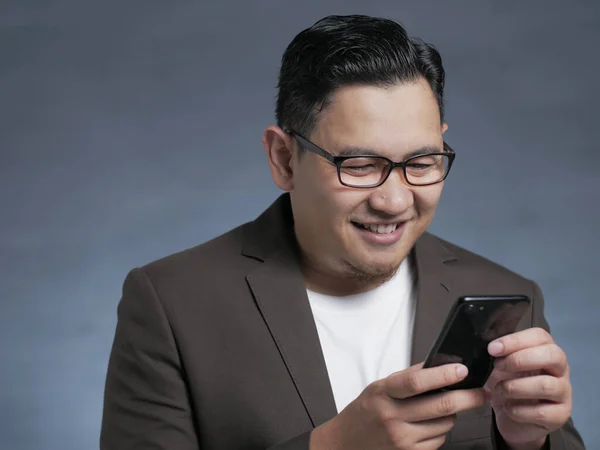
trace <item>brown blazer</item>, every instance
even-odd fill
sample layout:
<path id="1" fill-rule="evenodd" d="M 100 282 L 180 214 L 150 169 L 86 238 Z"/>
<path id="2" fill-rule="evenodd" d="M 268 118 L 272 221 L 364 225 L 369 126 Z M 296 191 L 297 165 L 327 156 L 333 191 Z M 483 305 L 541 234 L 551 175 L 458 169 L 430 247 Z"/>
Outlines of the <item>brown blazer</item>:
<path id="1" fill-rule="evenodd" d="M 206 243 L 133 270 L 127 276 L 118 310 L 118 321 L 107 374 L 100 445 L 101 450 L 307 450 L 311 430 L 337 414 L 324 360 L 300 270 L 293 235 L 289 196 L 285 193 L 257 219 Z M 543 297 L 537 285 L 495 264 L 426 233 L 415 245 L 418 296 L 412 352 L 412 363 L 423 361 L 455 299 L 464 294 L 527 294 L 533 299 L 533 307 L 520 327 L 539 326 L 548 327 L 543 315 Z M 492 409 L 486 406 L 460 415 L 443 449 L 496 449 Z M 570 420 L 565 427 L 551 435 L 551 450 L 585 448 Z"/>

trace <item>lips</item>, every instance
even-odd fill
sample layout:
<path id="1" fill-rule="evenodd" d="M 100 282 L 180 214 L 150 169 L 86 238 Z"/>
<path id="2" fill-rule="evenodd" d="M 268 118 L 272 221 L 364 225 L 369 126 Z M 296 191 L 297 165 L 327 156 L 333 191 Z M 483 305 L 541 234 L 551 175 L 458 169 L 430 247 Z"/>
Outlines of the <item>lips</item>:
<path id="1" fill-rule="evenodd" d="M 362 224 L 357 222 L 353 222 L 354 225 L 360 228 L 365 229 L 378 234 L 389 234 L 395 231 L 399 225 L 398 223 L 392 224 Z"/>

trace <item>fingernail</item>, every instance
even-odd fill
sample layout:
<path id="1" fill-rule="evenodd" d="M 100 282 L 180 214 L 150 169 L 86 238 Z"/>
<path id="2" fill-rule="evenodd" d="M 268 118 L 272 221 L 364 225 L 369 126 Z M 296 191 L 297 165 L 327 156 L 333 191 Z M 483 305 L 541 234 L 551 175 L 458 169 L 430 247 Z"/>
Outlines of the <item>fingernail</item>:
<path id="1" fill-rule="evenodd" d="M 488 352 L 493 356 L 498 355 L 504 350 L 504 346 L 501 342 L 497 341 L 494 341 L 489 344 L 488 348 Z"/>
<path id="2" fill-rule="evenodd" d="M 466 366 L 462 365 L 458 365 L 456 369 L 456 374 L 457 372 L 458 377 L 463 378 L 468 374 L 468 370 Z"/>

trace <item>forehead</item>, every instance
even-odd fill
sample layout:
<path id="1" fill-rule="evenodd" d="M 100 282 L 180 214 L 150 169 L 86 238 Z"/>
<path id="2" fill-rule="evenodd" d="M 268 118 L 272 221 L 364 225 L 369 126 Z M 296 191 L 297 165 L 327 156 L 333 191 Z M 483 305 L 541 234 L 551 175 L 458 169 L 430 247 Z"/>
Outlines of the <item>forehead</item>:
<path id="1" fill-rule="evenodd" d="M 314 132 L 312 136 L 325 146 L 335 150 L 348 145 L 369 148 L 386 153 L 395 153 L 399 150 L 408 150 L 426 145 L 439 145 L 441 141 L 441 124 L 438 104 L 431 89 L 425 80 L 420 79 L 409 83 L 402 83 L 386 88 L 371 86 L 346 86 L 334 93 L 329 104 L 319 116 Z"/>

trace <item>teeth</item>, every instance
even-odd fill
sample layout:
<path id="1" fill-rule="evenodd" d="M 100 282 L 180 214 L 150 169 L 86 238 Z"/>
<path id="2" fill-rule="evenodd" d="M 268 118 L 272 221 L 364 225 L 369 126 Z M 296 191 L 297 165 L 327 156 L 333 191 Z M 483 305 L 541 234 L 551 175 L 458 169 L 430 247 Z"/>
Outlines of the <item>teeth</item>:
<path id="1" fill-rule="evenodd" d="M 362 225 L 362 227 L 379 234 L 388 234 L 392 232 L 397 228 L 397 224 L 383 225 L 378 225 L 373 224 L 369 225 Z"/>

